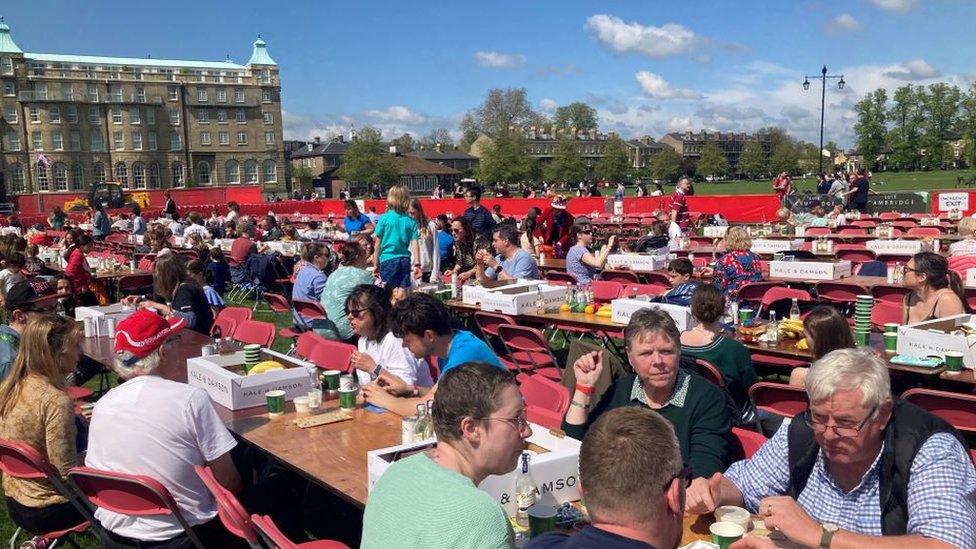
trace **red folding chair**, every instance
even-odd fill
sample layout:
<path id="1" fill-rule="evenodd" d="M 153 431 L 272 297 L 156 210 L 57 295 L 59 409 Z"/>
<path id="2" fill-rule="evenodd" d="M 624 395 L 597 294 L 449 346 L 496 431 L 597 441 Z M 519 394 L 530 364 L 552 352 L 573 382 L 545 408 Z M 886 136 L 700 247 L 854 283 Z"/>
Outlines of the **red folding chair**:
<path id="1" fill-rule="evenodd" d="M 349 549 L 349 547 L 343 543 L 331 540 L 317 540 L 298 544 L 288 539 L 277 527 L 269 516 L 264 516 L 253 514 L 251 520 L 257 530 L 264 539 L 268 546 L 277 549 Z"/>
<path id="2" fill-rule="evenodd" d="M 873 306 L 871 312 L 871 322 L 876 330 L 883 332 L 885 323 L 893 323 L 902 324 L 903 320 L 903 308 L 902 304 L 882 301 L 876 301 Z"/>
<path id="3" fill-rule="evenodd" d="M 735 439 L 734 441 L 738 447 L 733 449 L 733 453 L 738 457 L 749 459 L 765 444 L 768 439 L 761 433 L 755 431 L 744 429 L 740 427 L 734 427 L 731 429 Z M 741 454 L 735 451 L 738 450 Z"/>
<path id="4" fill-rule="evenodd" d="M 522 326 L 499 325 L 498 330 L 499 336 L 509 352 L 509 357 L 519 371 L 530 371 L 560 382 L 563 374 L 557 360 L 550 349 L 543 333 L 538 329 Z"/>
<path id="5" fill-rule="evenodd" d="M 783 384 L 767 382 L 757 382 L 749 388 L 749 396 L 757 410 L 764 411 L 791 418 L 804 411 L 809 407 L 809 401 L 805 389 Z M 757 417 L 756 426 L 761 434 L 762 429 Z"/>
<path id="6" fill-rule="evenodd" d="M 840 260 L 847 260 L 852 262 L 852 264 L 858 264 L 876 260 L 876 256 L 875 252 L 866 248 L 862 249 L 839 249 L 835 246 L 835 256 Z"/>
<path id="7" fill-rule="evenodd" d="M 804 231 L 805 236 L 822 236 L 831 234 L 831 229 L 828 227 L 809 227 Z"/>
<path id="8" fill-rule="evenodd" d="M 910 289 L 900 285 L 888 284 L 877 284 L 872 287 L 870 293 L 874 298 L 876 303 L 881 302 L 895 303 L 900 306 L 904 303 L 905 297 L 911 293 Z"/>
<path id="9" fill-rule="evenodd" d="M 276 329 L 274 323 L 252 320 L 245 320 L 237 325 L 232 337 L 236 341 L 246 344 L 258 344 L 264 347 L 270 347 L 274 341 Z"/>
<path id="10" fill-rule="evenodd" d="M 47 481 L 54 487 L 57 492 L 72 502 L 82 515 L 88 519 L 68 529 L 38 534 L 38 536 L 55 542 L 60 539 L 75 534 L 81 534 L 89 529 L 92 514 L 68 487 L 54 468 L 42 454 L 30 445 L 19 441 L 0 439 L 0 473 L 13 478 L 28 480 Z M 9 547 L 14 548 L 17 539 L 23 530 L 18 526 L 10 538 Z"/>
<path id="11" fill-rule="evenodd" d="M 628 284 L 623 287 L 622 293 L 622 297 L 645 296 L 658 296 L 666 293 L 670 287 L 656 284 Z"/>
<path id="12" fill-rule="evenodd" d="M 292 306 L 296 314 L 302 318 L 308 320 L 327 319 L 327 314 L 320 302 L 300 299 L 292 299 Z"/>
<path id="13" fill-rule="evenodd" d="M 556 285 L 576 285 L 578 282 L 575 276 L 567 272 L 559 271 L 547 271 L 545 274 L 545 279 L 549 282 Z"/>
<path id="14" fill-rule="evenodd" d="M 67 476 L 70 482 L 95 506 L 113 512 L 130 516 L 173 516 L 182 528 L 194 546 L 200 549 L 206 549 L 200 539 L 186 521 L 173 497 L 164 485 L 149 476 L 105 471 L 87 467 L 76 467 L 69 470 Z"/>
<path id="15" fill-rule="evenodd" d="M 594 280 L 590 287 L 593 293 L 593 300 L 597 303 L 608 303 L 622 296 L 623 285 L 619 282 L 603 280 Z"/>
<path id="16" fill-rule="evenodd" d="M 942 235 L 943 231 L 941 227 L 931 226 L 920 227 L 912 227 L 907 230 L 907 236 L 926 237 L 937 237 Z"/>
<path id="17" fill-rule="evenodd" d="M 866 287 L 856 284 L 837 281 L 823 281 L 816 284 L 817 293 L 820 299 L 825 302 L 849 306 L 855 304 L 857 295 L 867 295 L 870 293 Z"/>
<path id="18" fill-rule="evenodd" d="M 292 306 L 284 295 L 266 291 L 261 294 L 273 312 L 279 314 L 286 313 L 294 318 Z M 284 338 L 290 339 L 294 342 L 298 335 L 306 330 L 300 330 L 293 327 L 286 327 L 279 330 L 279 335 Z"/>
<path id="19" fill-rule="evenodd" d="M 216 500 L 218 516 L 225 528 L 231 533 L 245 540 L 252 549 L 264 549 L 262 544 L 251 520 L 249 515 L 235 495 L 219 483 L 208 466 L 198 465 L 194 467 L 197 474 Z"/>
<path id="20" fill-rule="evenodd" d="M 295 350 L 295 354 L 301 358 L 308 360 L 316 346 L 328 342 L 328 339 L 314 332 L 304 332 L 296 338 Z"/>
<path id="21" fill-rule="evenodd" d="M 671 288 L 671 282 L 667 275 L 660 272 L 647 272 L 642 274 L 646 284 L 659 285 L 667 288 Z"/>
<path id="22" fill-rule="evenodd" d="M 630 284 L 637 284 L 641 283 L 640 277 L 635 272 L 623 270 L 604 270 L 600 275 L 601 281 L 616 282 L 623 285 Z"/>
<path id="23" fill-rule="evenodd" d="M 764 293 L 760 302 L 760 306 L 756 313 L 757 317 L 761 316 L 763 309 L 770 309 L 773 304 L 779 301 L 796 299 L 800 303 L 807 303 L 813 300 L 810 295 L 806 290 L 796 289 L 783 286 L 771 288 Z"/>
<path id="24" fill-rule="evenodd" d="M 893 212 L 883 212 L 879 214 L 879 218 L 884 221 L 890 221 L 894 220 L 901 219 L 901 213 L 892 211 Z"/>
<path id="25" fill-rule="evenodd" d="M 244 321 L 252 319 L 252 309 L 245 307 L 229 306 L 220 310 L 217 316 L 217 319 L 226 319 L 233 320 L 237 325 Z M 226 332 L 225 337 L 233 332 Z"/>
<path id="26" fill-rule="evenodd" d="M 353 352 L 358 351 L 356 346 L 338 341 L 323 338 L 325 341 L 318 342 L 312 349 L 307 361 L 314 363 L 318 368 L 326 370 L 339 370 L 345 373 L 352 372 L 350 361 Z"/>
<path id="27" fill-rule="evenodd" d="M 783 288 L 787 286 L 782 282 L 766 281 L 768 282 L 749 282 L 740 287 L 738 294 L 738 298 L 740 302 L 747 302 L 756 305 L 761 304 L 764 295 L 772 288 Z"/>
<path id="28" fill-rule="evenodd" d="M 477 311 L 473 315 L 475 321 L 485 339 L 489 341 L 493 338 L 500 338 L 498 331 L 498 327 L 502 325 L 516 325 L 517 323 L 514 317 L 504 314 L 485 311 Z M 518 368 L 508 355 L 503 355 L 498 358 L 508 370 L 517 372 Z"/>
<path id="29" fill-rule="evenodd" d="M 867 236 L 867 231 L 865 228 L 855 227 L 841 229 L 838 234 L 842 236 Z"/>
<path id="30" fill-rule="evenodd" d="M 957 430 L 976 434 L 976 395 L 936 390 L 924 388 L 913 388 L 900 395 L 902 399 L 924 409 L 948 422 Z"/>
<path id="31" fill-rule="evenodd" d="M 517 377 L 524 400 L 527 407 L 533 407 L 533 413 L 544 410 L 550 414 L 543 413 L 535 415 L 539 422 L 531 418 L 529 420 L 551 429 L 560 429 L 563 417 L 568 409 L 570 397 L 569 390 L 560 383 L 537 374 L 520 373 Z"/>
<path id="32" fill-rule="evenodd" d="M 126 275 L 119 278 L 117 282 L 117 289 L 120 295 L 128 295 L 143 288 L 152 287 L 154 283 L 153 274 L 138 274 Z"/>
<path id="33" fill-rule="evenodd" d="M 721 388 L 725 388 L 725 381 L 719 369 L 711 362 L 702 358 L 696 357 L 695 360 L 700 375 L 712 383 Z"/>

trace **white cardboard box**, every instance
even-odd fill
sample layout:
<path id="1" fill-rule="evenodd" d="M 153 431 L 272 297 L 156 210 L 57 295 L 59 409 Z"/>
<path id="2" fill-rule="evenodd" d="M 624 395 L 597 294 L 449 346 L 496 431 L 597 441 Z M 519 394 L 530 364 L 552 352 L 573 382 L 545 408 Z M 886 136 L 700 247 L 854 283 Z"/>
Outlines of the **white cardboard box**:
<path id="1" fill-rule="evenodd" d="M 481 310 L 491 312 L 516 315 L 537 311 L 537 302 L 540 292 L 544 301 L 544 306 L 548 309 L 558 308 L 565 301 L 568 288 L 564 286 L 558 286 L 541 283 L 530 286 L 513 285 L 496 288 L 485 294 L 481 301 Z"/>
<path id="2" fill-rule="evenodd" d="M 607 256 L 606 267 L 612 269 L 625 268 L 635 271 L 654 271 L 666 269 L 668 264 L 667 254 L 659 254 L 655 255 L 651 254 L 623 253 L 621 254 L 610 254 Z"/>
<path id="3" fill-rule="evenodd" d="M 970 322 L 976 319 L 974 315 L 965 314 L 928 321 L 905 325 L 898 328 L 897 353 L 903 355 L 921 357 L 932 355 L 942 356 L 946 351 L 956 351 L 964 354 L 964 366 L 971 369 L 976 369 L 976 336 L 955 335 L 950 332 L 960 325 Z"/>
<path id="4" fill-rule="evenodd" d="M 316 368 L 314 364 L 267 349 L 262 349 L 262 360 L 274 360 L 285 365 L 285 370 L 275 370 L 252 376 L 244 376 L 226 368 L 244 364 L 243 351 L 227 354 L 196 357 L 187 360 L 187 374 L 188 384 L 202 388 L 207 391 L 213 401 L 232 410 L 266 405 L 265 392 L 273 390 L 284 390 L 286 400 L 291 400 L 298 396 L 306 395 L 312 388 L 309 371 Z"/>
<path id="5" fill-rule="evenodd" d="M 877 240 L 871 240 L 866 242 L 866 247 L 878 254 L 890 254 L 913 255 L 925 251 L 933 251 L 938 252 L 939 248 L 939 241 L 907 240 L 893 240 L 879 239 Z"/>
<path id="6" fill-rule="evenodd" d="M 725 235 L 729 228 L 728 226 L 705 226 L 703 229 L 703 236 L 715 238 L 724 238 Z"/>
<path id="7" fill-rule="evenodd" d="M 96 336 L 108 336 L 108 331 L 107 321 L 111 318 L 115 319 L 116 325 L 131 315 L 136 310 L 133 308 L 126 309 L 121 303 L 117 303 L 106 306 L 78 306 L 75 310 L 75 316 L 76 320 L 81 320 L 91 317 L 96 319 Z"/>
<path id="8" fill-rule="evenodd" d="M 976 268 L 970 268 L 966 270 L 966 275 L 964 283 L 966 287 L 976 287 Z"/>
<path id="9" fill-rule="evenodd" d="M 769 277 L 774 278 L 784 278 L 800 280 L 836 280 L 851 275 L 851 262 L 847 260 L 835 261 L 784 261 L 774 260 L 769 262 Z"/>
<path id="10" fill-rule="evenodd" d="M 514 283 L 490 287 L 479 284 L 467 284 L 463 286 L 461 290 L 463 303 L 467 304 L 476 305 L 480 304 L 483 298 L 489 293 L 503 288 L 526 287 L 534 288 L 543 282 L 539 280 L 532 280 L 520 279 Z"/>
<path id="11" fill-rule="evenodd" d="M 578 458 L 581 443 L 573 438 L 555 435 L 550 430 L 535 424 L 531 424 L 533 434 L 528 438 L 529 450 L 534 452 L 533 445 L 548 451 L 536 452 L 530 459 L 530 474 L 539 492 L 541 502 L 555 505 L 580 500 L 578 485 Z M 370 491 L 392 462 L 433 446 L 435 441 L 425 441 L 369 451 L 367 455 L 368 491 Z M 502 507 L 510 517 L 515 513 L 514 491 L 518 465 L 508 474 L 489 476 L 479 484 L 479 488 L 491 495 Z"/>
<path id="12" fill-rule="evenodd" d="M 627 325 L 631 317 L 636 311 L 649 308 L 661 310 L 671 316 L 680 331 L 684 331 L 692 327 L 697 323 L 691 315 L 690 307 L 661 303 L 651 302 L 649 297 L 645 296 L 617 299 L 611 301 L 611 321 Z"/>
<path id="13" fill-rule="evenodd" d="M 263 244 L 273 251 L 286 256 L 293 256 L 302 253 L 305 247 L 305 243 L 299 242 L 268 241 Z"/>
<path id="14" fill-rule="evenodd" d="M 804 239 L 754 239 L 750 248 L 752 252 L 759 254 L 771 254 L 779 252 L 802 250 Z"/>

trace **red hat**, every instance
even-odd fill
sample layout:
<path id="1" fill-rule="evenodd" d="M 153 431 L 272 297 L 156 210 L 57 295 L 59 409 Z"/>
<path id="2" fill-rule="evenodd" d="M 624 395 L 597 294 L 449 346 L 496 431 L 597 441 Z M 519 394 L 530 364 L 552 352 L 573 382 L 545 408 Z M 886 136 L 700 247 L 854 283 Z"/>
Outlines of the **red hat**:
<path id="1" fill-rule="evenodd" d="M 118 324 L 116 331 L 115 344 L 115 352 L 127 351 L 139 358 L 145 357 L 161 346 L 166 340 L 168 336 L 178 333 L 186 327 L 186 319 L 177 314 L 167 319 L 147 309 L 140 309 Z"/>

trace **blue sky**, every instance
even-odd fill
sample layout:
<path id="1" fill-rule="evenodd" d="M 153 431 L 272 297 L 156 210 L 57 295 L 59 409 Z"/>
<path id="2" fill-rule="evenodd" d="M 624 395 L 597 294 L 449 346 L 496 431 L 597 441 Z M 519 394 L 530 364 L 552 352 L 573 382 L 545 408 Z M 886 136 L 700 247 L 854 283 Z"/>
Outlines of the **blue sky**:
<path id="1" fill-rule="evenodd" d="M 327 136 L 365 123 L 380 127 L 389 138 L 407 131 L 419 136 L 438 126 L 456 131 L 462 113 L 480 103 L 489 87 L 525 87 L 534 106 L 543 113 L 575 100 L 587 101 L 599 110 L 601 128 L 632 137 L 693 129 L 748 131 L 776 123 L 802 139 L 816 140 L 819 127 L 819 91 L 802 89 L 803 74 L 817 74 L 821 65 L 845 75 L 846 90 L 827 87 L 827 138 L 851 145 L 852 104 L 873 88 L 946 81 L 967 88 L 976 78 L 976 43 L 971 33 L 976 23 L 976 2 L 961 0 L 738 1 L 632 2 L 512 1 L 476 2 L 253 2 L 77 2 L 36 0 L 5 3 L 2 12 L 24 51 L 169 58 L 247 61 L 255 34 L 262 33 L 282 71 L 285 137 Z"/>

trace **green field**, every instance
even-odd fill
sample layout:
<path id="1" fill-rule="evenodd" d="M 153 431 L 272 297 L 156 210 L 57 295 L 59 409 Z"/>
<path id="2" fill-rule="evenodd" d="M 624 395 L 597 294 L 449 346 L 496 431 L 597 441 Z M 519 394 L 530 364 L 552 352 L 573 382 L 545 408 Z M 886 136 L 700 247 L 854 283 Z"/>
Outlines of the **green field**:
<path id="1" fill-rule="evenodd" d="M 976 170 L 963 170 L 912 172 L 878 172 L 873 174 L 871 181 L 872 190 L 877 192 L 896 191 L 923 191 L 955 188 L 958 177 L 970 178 L 976 175 Z M 772 194 L 772 180 L 732 180 L 727 181 L 695 183 L 695 194 L 708 194 L 712 195 L 723 194 Z M 794 179 L 794 184 L 800 192 L 816 192 L 816 177 L 804 179 Z"/>

